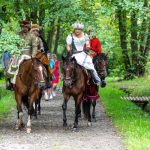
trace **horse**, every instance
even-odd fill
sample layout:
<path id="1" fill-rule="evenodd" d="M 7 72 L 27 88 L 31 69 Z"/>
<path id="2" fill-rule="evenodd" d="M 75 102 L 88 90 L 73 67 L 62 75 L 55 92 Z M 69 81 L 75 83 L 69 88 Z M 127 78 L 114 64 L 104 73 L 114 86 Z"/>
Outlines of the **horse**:
<path id="1" fill-rule="evenodd" d="M 66 127 L 67 125 L 67 116 L 66 118 L 67 103 L 71 96 L 73 96 L 75 103 L 75 115 L 73 127 L 73 132 L 74 130 L 75 132 L 78 127 L 78 118 L 81 112 L 80 106 L 81 104 L 85 93 L 86 85 L 88 81 L 88 77 L 86 71 L 79 65 L 77 63 L 75 59 L 70 57 L 69 59 L 62 56 L 63 64 L 63 73 L 64 77 L 63 82 L 63 94 L 64 100 L 62 105 L 63 113 L 63 126 Z M 91 126 L 91 118 L 89 110 L 87 115 L 88 121 L 88 125 Z M 84 110 L 83 112 L 85 112 Z"/>
<path id="2" fill-rule="evenodd" d="M 93 60 L 94 66 L 97 72 L 99 77 L 100 77 L 102 83 L 101 86 L 103 89 L 106 86 L 105 79 L 107 75 L 106 68 L 107 70 L 107 57 L 108 53 L 104 54 L 106 53 L 102 53 L 100 54 L 96 54 L 98 55 L 94 56 Z M 95 122 L 96 122 L 95 108 L 96 106 L 96 99 L 94 99 L 91 97 L 87 100 L 89 101 L 83 101 L 83 110 L 85 111 L 85 115 L 87 113 L 89 113 L 91 105 L 93 106 L 92 113 L 92 121 Z M 89 86 L 88 84 L 87 93 L 89 93 L 89 95 L 93 94 L 93 92 L 98 93 L 98 87 L 91 82 Z M 85 118 L 87 117 L 86 115 Z"/>
<path id="3" fill-rule="evenodd" d="M 23 119 L 23 115 L 22 104 L 23 104 L 27 107 L 28 111 L 28 115 L 27 128 L 26 127 L 27 133 L 30 133 L 31 131 L 31 115 L 35 112 L 37 111 L 37 105 L 39 100 L 40 100 L 42 93 L 41 94 L 43 88 L 45 87 L 47 74 L 45 66 L 36 58 L 32 58 L 28 60 L 24 60 L 20 65 L 18 74 L 16 78 L 16 83 L 14 88 L 16 103 L 17 103 L 18 117 L 16 125 L 16 128 L 17 130 L 22 128 L 23 127 L 24 127 Z M 34 108 L 33 106 L 35 102 L 35 111 Z"/>

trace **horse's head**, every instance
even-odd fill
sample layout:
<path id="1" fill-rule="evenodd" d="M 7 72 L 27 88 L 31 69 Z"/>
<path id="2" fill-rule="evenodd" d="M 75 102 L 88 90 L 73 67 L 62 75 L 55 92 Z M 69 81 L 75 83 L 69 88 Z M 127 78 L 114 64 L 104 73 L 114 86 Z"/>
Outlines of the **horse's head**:
<path id="1" fill-rule="evenodd" d="M 44 66 L 39 60 L 35 59 L 31 60 L 33 61 L 32 66 L 33 64 L 33 70 L 31 74 L 33 78 L 34 78 L 36 83 L 37 83 L 39 88 L 44 88 L 46 83 L 47 72 L 45 67 Z"/>
<path id="2" fill-rule="evenodd" d="M 98 74 L 101 79 L 105 79 L 105 78 L 107 75 L 107 70 L 106 72 L 107 67 L 106 69 L 107 65 L 107 54 L 103 53 L 102 53 L 98 55 L 97 55 L 93 58 L 93 62 L 96 70 Z"/>
<path id="3" fill-rule="evenodd" d="M 68 58 L 70 59 L 63 57 L 62 58 L 64 66 L 63 64 L 64 81 L 64 85 L 69 87 L 70 86 L 73 84 L 75 77 L 76 62 L 75 58 Z"/>

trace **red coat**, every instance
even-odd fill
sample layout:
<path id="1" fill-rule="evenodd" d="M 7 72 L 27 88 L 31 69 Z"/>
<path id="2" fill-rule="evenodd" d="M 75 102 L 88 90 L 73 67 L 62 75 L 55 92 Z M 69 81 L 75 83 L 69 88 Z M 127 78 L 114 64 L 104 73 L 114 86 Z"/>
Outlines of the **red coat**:
<path id="1" fill-rule="evenodd" d="M 93 56 L 95 56 L 98 52 L 98 54 L 102 52 L 102 47 L 99 39 L 97 38 L 96 37 L 96 36 L 90 39 L 90 49 L 94 51 L 94 53 L 90 55 Z"/>

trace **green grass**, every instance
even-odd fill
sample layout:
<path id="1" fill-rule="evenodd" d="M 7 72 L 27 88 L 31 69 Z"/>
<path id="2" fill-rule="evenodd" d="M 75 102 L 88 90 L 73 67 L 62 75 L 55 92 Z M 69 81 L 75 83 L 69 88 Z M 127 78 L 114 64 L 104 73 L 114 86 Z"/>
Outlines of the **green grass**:
<path id="1" fill-rule="evenodd" d="M 123 84 L 127 85 L 134 84 L 140 84 L 141 79 L 135 79 L 137 80 L 129 81 L 125 81 L 120 83 L 114 82 L 108 83 L 107 87 L 103 89 L 100 89 L 100 94 L 102 99 L 102 103 L 103 103 L 106 110 L 107 115 L 112 119 L 114 126 L 116 126 L 120 132 L 123 138 L 123 143 L 124 141 L 125 145 L 128 150 L 149 150 L 150 148 L 150 117 L 147 113 L 143 111 L 138 107 L 134 104 L 128 101 L 122 100 L 119 97 L 125 95 L 122 91 L 118 90 L 118 87 Z M 142 82 L 145 82 L 144 78 Z"/>
<path id="2" fill-rule="evenodd" d="M 0 102 L 0 120 L 4 119 L 11 111 L 13 107 L 14 108 L 16 104 L 15 102 L 13 93 L 11 92 L 0 88 L 0 97 L 1 95 Z"/>
<path id="3" fill-rule="evenodd" d="M 111 86 L 115 87 L 113 88 L 118 88 L 118 89 L 123 86 L 127 88 L 130 91 L 131 95 L 136 96 L 150 96 L 150 85 L 149 87 L 150 80 L 150 76 L 146 77 L 138 78 L 132 80 L 117 82 L 111 78 L 109 78 L 107 79 Z"/>

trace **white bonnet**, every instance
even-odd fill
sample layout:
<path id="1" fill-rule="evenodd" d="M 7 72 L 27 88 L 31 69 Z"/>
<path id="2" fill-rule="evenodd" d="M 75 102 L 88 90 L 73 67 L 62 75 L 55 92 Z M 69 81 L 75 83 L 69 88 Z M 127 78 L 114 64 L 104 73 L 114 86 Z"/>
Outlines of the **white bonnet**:
<path id="1" fill-rule="evenodd" d="M 84 27 L 84 25 L 83 24 L 79 22 L 76 22 L 71 26 L 75 29 L 81 29 L 81 31 Z"/>

